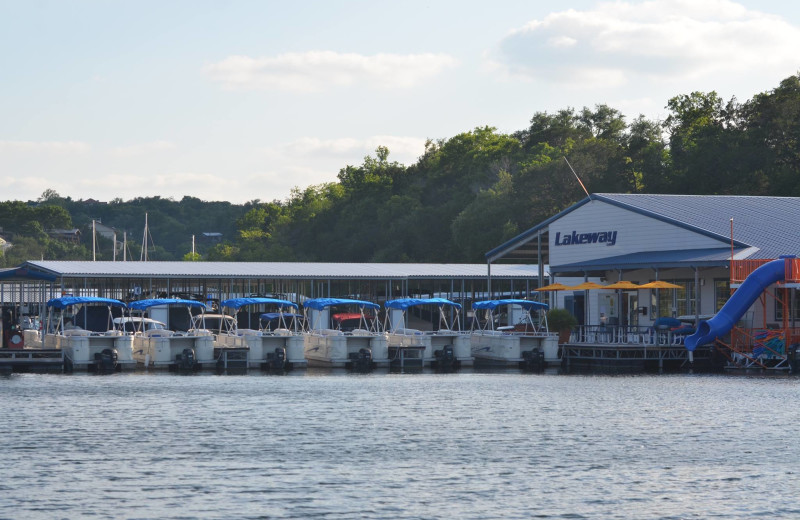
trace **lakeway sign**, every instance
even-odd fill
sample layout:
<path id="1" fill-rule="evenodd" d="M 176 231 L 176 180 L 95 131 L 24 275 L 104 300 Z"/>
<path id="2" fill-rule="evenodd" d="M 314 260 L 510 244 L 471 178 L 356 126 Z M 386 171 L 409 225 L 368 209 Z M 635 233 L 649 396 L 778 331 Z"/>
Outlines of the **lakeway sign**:
<path id="1" fill-rule="evenodd" d="M 566 234 L 562 237 L 561 232 L 556 232 L 554 246 L 590 244 L 599 243 L 604 243 L 609 246 L 615 245 L 617 238 L 617 231 L 608 231 L 585 233 L 580 233 L 580 234 L 573 230 L 570 234 Z"/>

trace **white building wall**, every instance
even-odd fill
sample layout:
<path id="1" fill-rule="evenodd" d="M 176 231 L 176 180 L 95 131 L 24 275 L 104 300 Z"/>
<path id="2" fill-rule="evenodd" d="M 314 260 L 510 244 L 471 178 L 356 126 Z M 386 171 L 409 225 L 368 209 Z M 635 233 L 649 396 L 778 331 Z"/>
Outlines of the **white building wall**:
<path id="1" fill-rule="evenodd" d="M 550 265 L 560 265 L 639 252 L 662 251 L 673 249 L 701 249 L 725 247 L 723 242 L 694 232 L 690 230 L 612 205 L 602 201 L 594 200 L 554 221 L 549 227 Z M 563 245 L 564 241 L 576 235 L 600 233 L 596 243 L 583 243 Z"/>

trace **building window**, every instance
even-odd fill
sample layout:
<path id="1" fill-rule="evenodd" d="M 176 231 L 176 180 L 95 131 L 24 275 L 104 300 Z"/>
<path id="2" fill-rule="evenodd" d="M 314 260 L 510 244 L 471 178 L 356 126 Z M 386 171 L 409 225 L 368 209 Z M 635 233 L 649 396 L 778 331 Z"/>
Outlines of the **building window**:
<path id="1" fill-rule="evenodd" d="M 730 283 L 729 279 L 715 279 L 714 281 L 715 307 L 714 309 L 717 313 L 727 301 L 730 297 Z"/>
<path id="2" fill-rule="evenodd" d="M 695 314 L 696 300 L 694 280 L 666 280 L 682 287 L 678 289 L 659 289 L 651 291 L 651 306 L 655 307 L 657 300 L 658 306 L 658 317 L 674 317 Z"/>
<path id="3" fill-rule="evenodd" d="M 794 290 L 788 290 L 790 310 L 789 315 L 791 320 L 797 321 L 800 320 L 800 291 Z M 783 318 L 783 306 L 782 301 L 775 299 L 775 320 L 781 325 Z M 776 291 L 778 297 L 780 297 L 780 292 Z"/>

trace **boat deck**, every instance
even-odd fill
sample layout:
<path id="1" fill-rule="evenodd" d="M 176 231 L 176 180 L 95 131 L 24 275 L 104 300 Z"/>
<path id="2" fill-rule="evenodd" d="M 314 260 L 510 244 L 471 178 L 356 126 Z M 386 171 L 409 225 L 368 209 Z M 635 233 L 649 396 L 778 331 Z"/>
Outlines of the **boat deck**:
<path id="1" fill-rule="evenodd" d="M 563 368 L 568 371 L 588 370 L 602 372 L 659 372 L 697 369 L 702 370 L 715 370 L 714 349 L 709 346 L 697 348 L 692 354 L 682 345 L 669 344 L 605 343 L 570 343 L 560 345 L 561 363 Z"/>

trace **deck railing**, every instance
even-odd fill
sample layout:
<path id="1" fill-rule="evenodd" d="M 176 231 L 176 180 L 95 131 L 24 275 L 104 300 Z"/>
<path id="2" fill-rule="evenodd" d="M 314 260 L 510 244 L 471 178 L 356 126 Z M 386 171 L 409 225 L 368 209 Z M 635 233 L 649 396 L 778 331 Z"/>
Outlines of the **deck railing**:
<path id="1" fill-rule="evenodd" d="M 571 334 L 570 343 L 579 344 L 659 345 L 666 346 L 682 345 L 687 333 L 676 333 L 668 329 L 659 329 L 649 326 L 590 326 L 584 325 L 576 328 Z"/>
<path id="2" fill-rule="evenodd" d="M 731 283 L 741 283 L 754 271 L 759 267 L 767 263 L 772 261 L 772 259 L 753 259 L 751 260 L 735 260 L 731 261 L 730 278 Z M 785 262 L 785 272 L 784 281 L 788 283 L 800 283 L 800 258 L 787 258 Z"/>

